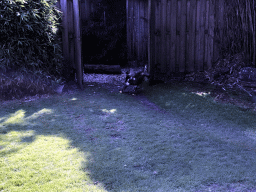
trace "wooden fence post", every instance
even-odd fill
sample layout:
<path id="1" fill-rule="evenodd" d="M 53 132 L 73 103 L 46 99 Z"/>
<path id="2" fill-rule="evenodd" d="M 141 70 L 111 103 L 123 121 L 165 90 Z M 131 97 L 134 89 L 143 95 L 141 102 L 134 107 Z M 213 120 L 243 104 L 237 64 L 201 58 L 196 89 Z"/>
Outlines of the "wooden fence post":
<path id="1" fill-rule="evenodd" d="M 155 45 L 155 32 L 154 34 L 155 26 L 155 14 L 154 16 L 155 10 L 155 4 L 154 0 L 148 0 L 148 62 L 149 64 L 148 68 L 148 72 L 152 78 L 153 79 L 154 79 L 155 57 L 154 47 Z"/>
<path id="2" fill-rule="evenodd" d="M 73 0 L 74 18 L 74 22 L 75 40 L 75 64 L 77 72 L 77 80 L 80 88 L 82 88 L 83 80 L 83 69 L 81 61 L 81 42 L 80 25 L 80 17 L 79 4 L 78 0 Z"/>
<path id="3" fill-rule="evenodd" d="M 148 0 L 148 65 L 147 67 L 148 71 L 147 71 L 150 75 L 152 70 L 151 69 L 151 42 L 150 44 L 151 40 L 151 35 L 150 31 L 151 32 L 150 28 L 151 24 L 151 0 Z"/>

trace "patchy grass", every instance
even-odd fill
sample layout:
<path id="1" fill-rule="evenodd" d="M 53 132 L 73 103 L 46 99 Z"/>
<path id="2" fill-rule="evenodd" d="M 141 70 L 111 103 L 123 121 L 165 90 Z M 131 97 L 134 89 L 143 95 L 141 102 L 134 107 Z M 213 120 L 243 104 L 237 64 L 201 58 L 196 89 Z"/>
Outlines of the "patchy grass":
<path id="1" fill-rule="evenodd" d="M 0 130 L 1 134 L 0 143 L 0 191 L 155 191 L 256 191 L 256 167 L 255 163 L 256 151 L 255 113 L 242 110 L 238 107 L 216 103 L 206 94 L 190 93 L 185 87 L 172 85 L 160 85 L 149 88 L 145 95 L 169 113 L 163 113 L 142 103 L 139 97 L 117 93 L 112 93 L 96 84 L 90 87 L 86 86 L 84 90 L 73 94 L 57 95 L 29 102 L 11 101 L 1 104 L 0 119 Z"/>

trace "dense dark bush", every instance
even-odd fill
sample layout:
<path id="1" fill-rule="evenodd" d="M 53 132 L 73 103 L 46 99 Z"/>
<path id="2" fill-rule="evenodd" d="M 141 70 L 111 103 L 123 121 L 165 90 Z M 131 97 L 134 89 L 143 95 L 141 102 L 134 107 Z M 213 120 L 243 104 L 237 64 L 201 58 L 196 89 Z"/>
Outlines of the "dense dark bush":
<path id="1" fill-rule="evenodd" d="M 61 16 L 61 12 L 57 9 L 56 4 L 57 0 L 5 0 L 0 2 L 0 99 L 4 99 L 21 98 L 25 96 L 32 96 L 37 94 L 54 93 L 53 88 L 60 80 L 66 68 L 63 64 L 61 41 L 61 32 L 60 28 Z"/>
<path id="2" fill-rule="evenodd" d="M 61 74 L 62 53 L 60 43 L 60 37 L 58 33 L 58 27 L 61 20 L 61 12 L 56 7 L 57 0 L 17 0 L 15 1 L 9 0 L 0 1 L 0 65 L 1 69 L 11 68 L 34 71 L 37 70 L 41 70 L 46 73 L 57 75 Z"/>

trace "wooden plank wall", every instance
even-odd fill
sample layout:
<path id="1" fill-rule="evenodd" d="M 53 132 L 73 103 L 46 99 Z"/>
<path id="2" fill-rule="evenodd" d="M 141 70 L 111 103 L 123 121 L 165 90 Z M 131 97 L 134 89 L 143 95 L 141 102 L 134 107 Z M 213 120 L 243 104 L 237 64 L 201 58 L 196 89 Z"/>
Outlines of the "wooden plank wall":
<path id="1" fill-rule="evenodd" d="M 82 71 L 83 73 L 83 68 L 81 64 L 81 48 L 80 27 L 80 10 L 81 4 L 80 6 L 79 0 L 59 0 L 56 5 L 60 8 L 63 13 L 62 25 L 63 29 L 62 32 L 63 52 L 64 62 L 65 62 L 73 67 L 72 68 L 76 70 L 77 78 L 77 83 L 79 84 L 80 88 L 82 88 L 83 78 Z"/>
<path id="2" fill-rule="evenodd" d="M 155 42 L 155 47 L 151 47 L 155 53 L 155 64 L 154 62 L 155 68 L 160 68 L 161 73 L 164 73 L 168 75 L 174 72 L 185 72 L 202 71 L 211 68 L 214 58 L 219 55 L 214 55 L 214 28 L 216 24 L 214 15 L 216 10 L 216 6 L 218 6 L 214 0 L 157 0 L 152 2 L 153 10 L 155 7 L 155 29 L 152 36 Z"/>
<path id="3" fill-rule="evenodd" d="M 140 0 L 127 0 L 127 33 L 128 55 L 129 60 L 142 60 L 147 63 L 147 49 L 149 44 L 151 49 L 150 53 L 155 56 L 150 58 L 155 71 L 157 68 L 160 73 L 169 74 L 176 72 L 185 72 L 202 71 L 211 68 L 213 62 L 218 56 L 218 47 L 215 43 L 214 38 L 214 32 L 216 27 L 221 28 L 223 17 L 223 8 L 224 10 L 223 0 L 151 0 L 153 16 L 151 14 L 151 26 L 153 23 L 154 29 L 151 29 L 150 40 L 153 42 L 148 44 L 148 34 L 147 30 L 148 24 L 147 20 L 148 16 L 148 1 Z"/>
<path id="4" fill-rule="evenodd" d="M 147 57 L 148 29 L 148 0 L 126 0 L 127 22 L 127 40 L 128 56 L 128 60 L 129 62 L 134 61 L 139 62 L 135 65 L 139 66 L 147 63 Z"/>
<path id="5" fill-rule="evenodd" d="M 81 0 L 81 19 L 83 23 L 84 21 L 86 25 L 87 24 L 89 20 L 90 17 L 90 13 L 92 12 L 92 5 L 91 0 Z"/>

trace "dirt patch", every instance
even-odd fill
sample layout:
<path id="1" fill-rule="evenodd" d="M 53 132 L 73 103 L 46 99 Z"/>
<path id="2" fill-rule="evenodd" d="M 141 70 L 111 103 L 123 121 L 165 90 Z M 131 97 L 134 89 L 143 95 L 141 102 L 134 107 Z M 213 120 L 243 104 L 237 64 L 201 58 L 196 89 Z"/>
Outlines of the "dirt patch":
<path id="1" fill-rule="evenodd" d="M 155 104 L 147 99 L 144 95 L 137 95 L 133 97 L 138 100 L 142 103 L 142 104 L 148 108 L 148 109 L 157 111 L 157 112 L 166 114 L 167 113 L 166 111 Z"/>

